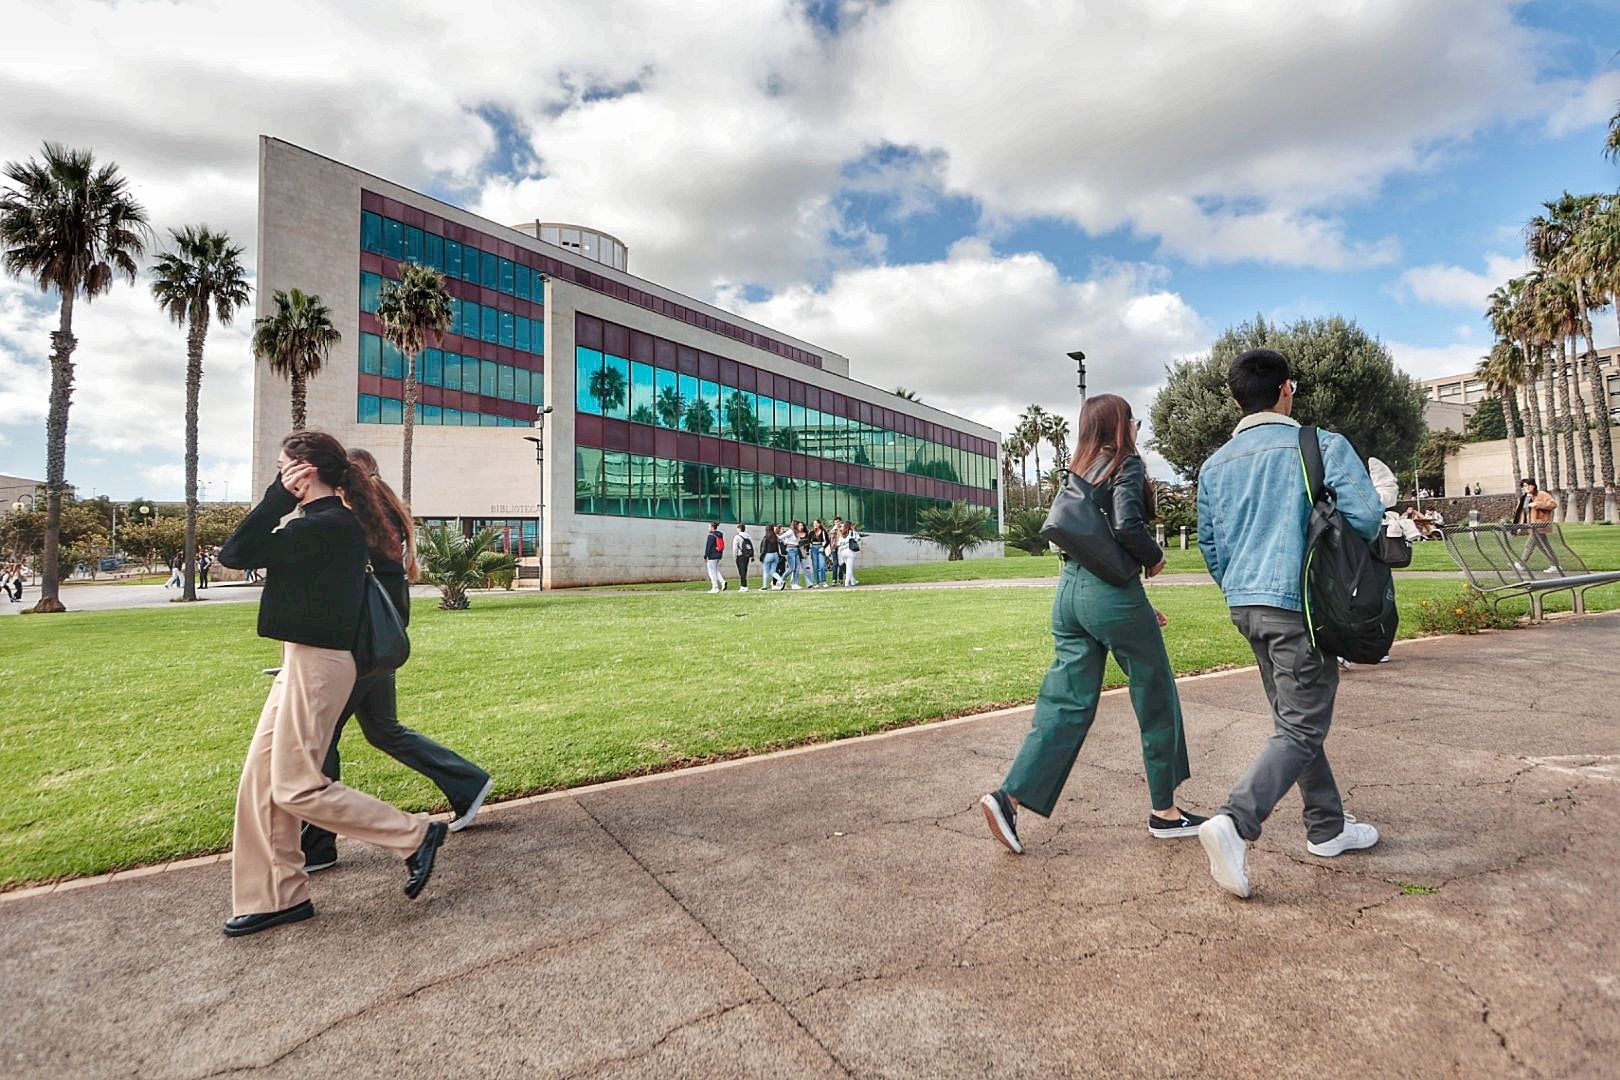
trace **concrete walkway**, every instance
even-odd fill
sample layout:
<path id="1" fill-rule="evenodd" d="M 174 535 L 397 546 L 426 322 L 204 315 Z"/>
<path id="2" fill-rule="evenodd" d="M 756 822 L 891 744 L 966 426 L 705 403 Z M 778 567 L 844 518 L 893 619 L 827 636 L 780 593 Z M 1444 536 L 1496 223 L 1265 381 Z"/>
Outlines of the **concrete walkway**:
<path id="1" fill-rule="evenodd" d="M 1284 801 L 1251 859 L 1256 898 L 1243 903 L 1215 889 L 1196 841 L 1151 840 L 1129 699 L 1110 694 L 1054 819 L 1024 824 L 1029 854 L 1017 859 L 990 841 L 974 800 L 998 782 L 1029 721 L 1024 709 L 497 807 L 449 843 L 424 898 L 406 902 L 398 863 L 346 840 L 341 865 L 315 879 L 316 920 L 237 941 L 222 937 L 230 867 L 221 862 L 0 903 L 0 1072 L 12 1077 L 401 1076 L 1147 1076 L 1612 1076 L 1620 1051 L 1620 934 L 1613 911 L 1620 868 L 1620 726 L 1616 722 L 1618 617 L 1593 615 L 1532 630 L 1403 644 L 1391 664 L 1347 673 L 1331 753 L 1350 808 L 1385 834 L 1376 850 L 1325 861 L 1305 854 L 1297 800 Z M 1195 774 L 1182 793 L 1191 808 L 1213 807 L 1271 728 L 1254 672 L 1244 671 L 1182 683 Z"/>

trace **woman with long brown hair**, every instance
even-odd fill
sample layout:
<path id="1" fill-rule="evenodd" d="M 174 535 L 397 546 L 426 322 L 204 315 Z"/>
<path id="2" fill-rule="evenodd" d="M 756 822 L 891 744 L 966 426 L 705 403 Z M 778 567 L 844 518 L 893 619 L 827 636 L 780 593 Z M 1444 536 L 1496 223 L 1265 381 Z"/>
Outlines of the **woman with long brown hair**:
<path id="1" fill-rule="evenodd" d="M 371 487 L 337 440 L 323 432 L 299 431 L 283 439 L 276 476 L 262 498 L 219 552 L 220 562 L 233 568 L 264 567 L 270 571 L 257 617 L 259 636 L 282 641 L 282 661 L 251 742 L 237 793 L 232 864 L 233 917 L 225 923 L 225 934 L 237 937 L 313 916 L 298 827 L 304 822 L 376 844 L 406 861 L 406 896 L 417 897 L 431 875 L 447 827 L 420 814 L 409 814 L 321 775 L 321 758 L 357 681 L 353 648 L 360 625 L 369 549 L 386 549 L 398 536 Z M 281 524 L 297 508 L 301 514 Z"/>
<path id="2" fill-rule="evenodd" d="M 1130 681 L 1130 695 L 1139 723 L 1150 799 L 1149 832 L 1156 838 L 1192 837 L 1204 818 L 1177 808 L 1174 791 L 1190 775 L 1179 700 L 1158 617 L 1148 601 L 1140 578 L 1114 586 L 1065 556 L 1052 616 L 1056 655 L 1040 689 L 1032 726 L 1001 788 L 983 797 L 980 804 L 994 836 L 1015 854 L 1024 852 L 1016 830 L 1017 811 L 1024 807 L 1044 817 L 1050 816 L 1096 714 L 1108 655 L 1112 653 Z M 1084 403 L 1070 471 L 1092 484 L 1118 544 L 1152 577 L 1164 569 L 1164 555 L 1147 528 L 1154 506 L 1153 491 L 1134 441 L 1139 425 L 1124 398 L 1100 394 Z"/>
<path id="3" fill-rule="evenodd" d="M 492 778 L 485 770 L 438 743 L 399 723 L 394 670 L 359 680 L 336 725 L 323 766 L 323 774 L 335 782 L 341 778 L 339 739 L 349 716 L 357 717 L 368 744 L 432 781 L 443 792 L 455 815 L 448 828 L 453 833 L 472 823 L 492 788 Z M 380 476 L 376 459 L 364 449 L 349 449 L 348 456 L 356 472 L 342 493 L 345 498 L 361 497 L 381 507 L 389 524 L 385 546 L 369 550 L 373 571 L 398 609 L 402 623 L 408 624 L 410 615 L 409 583 L 418 577 L 413 520 L 408 507 Z M 306 823 L 301 838 L 306 873 L 330 868 L 337 860 L 336 837 L 330 830 Z"/>

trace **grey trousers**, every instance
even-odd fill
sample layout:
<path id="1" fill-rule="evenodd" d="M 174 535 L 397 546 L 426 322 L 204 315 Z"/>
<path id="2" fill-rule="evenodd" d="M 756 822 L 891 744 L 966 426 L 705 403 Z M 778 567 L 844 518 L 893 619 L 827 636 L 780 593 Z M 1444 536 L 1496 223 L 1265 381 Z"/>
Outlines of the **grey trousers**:
<path id="1" fill-rule="evenodd" d="M 1335 839 L 1345 828 L 1341 798 L 1323 746 L 1331 724 L 1339 678 L 1336 658 L 1319 651 L 1311 642 L 1302 613 L 1274 607 L 1250 606 L 1231 608 L 1233 622 L 1251 644 L 1274 716 L 1274 732 L 1219 812 L 1232 816 L 1239 836 L 1252 841 L 1261 835 L 1261 826 L 1290 787 L 1298 785 L 1304 804 L 1303 820 L 1311 843 Z"/>
<path id="2" fill-rule="evenodd" d="M 367 742 L 385 754 L 429 779 L 440 788 L 457 814 L 464 812 L 490 778 L 486 771 L 442 745 L 399 723 L 397 716 L 395 673 L 391 671 L 385 674 L 362 679 L 356 685 L 334 729 L 322 770 L 325 776 L 334 780 L 340 779 L 339 740 L 346 722 L 351 715 L 358 719 Z M 332 834 L 313 825 L 305 825 L 301 838 L 304 851 L 308 852 L 321 844 L 330 842 Z"/>

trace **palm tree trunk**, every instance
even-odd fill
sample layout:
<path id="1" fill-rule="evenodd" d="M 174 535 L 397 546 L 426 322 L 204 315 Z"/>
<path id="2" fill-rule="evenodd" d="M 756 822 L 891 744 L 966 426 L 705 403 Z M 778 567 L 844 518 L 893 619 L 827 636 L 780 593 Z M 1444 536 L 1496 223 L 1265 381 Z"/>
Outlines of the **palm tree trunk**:
<path id="1" fill-rule="evenodd" d="M 1559 395 L 1560 425 L 1564 444 L 1567 503 L 1561 520 L 1572 521 L 1579 519 L 1579 505 L 1580 485 L 1577 473 L 1575 427 L 1570 396 L 1569 359 L 1568 339 L 1561 337 L 1558 344 L 1558 364 L 1556 387 Z"/>
<path id="2" fill-rule="evenodd" d="M 1595 421 L 1599 434 L 1600 463 L 1604 497 L 1604 520 L 1611 524 L 1616 523 L 1616 485 L 1614 452 L 1606 378 L 1598 366 L 1591 325 L 1588 319 L 1587 326 L 1588 352 L 1592 359 L 1588 367 L 1588 374 L 1596 409 Z M 1620 306 L 1617 306 L 1617 322 L 1620 322 Z"/>
<path id="3" fill-rule="evenodd" d="M 1035 460 L 1035 474 L 1037 478 L 1037 497 L 1036 505 L 1038 506 L 1044 498 L 1044 488 L 1045 486 L 1040 463 L 1039 442 L 1037 439 L 1033 447 L 1033 452 Z"/>
<path id="4" fill-rule="evenodd" d="M 1530 409 L 1530 398 L 1533 393 L 1533 385 L 1526 383 L 1519 386 L 1517 391 L 1521 398 L 1520 415 L 1524 431 L 1526 464 L 1528 471 L 1514 478 L 1516 491 L 1519 480 L 1525 477 L 1538 478 L 1541 474 L 1538 465 L 1538 449 L 1536 441 L 1538 428 L 1535 417 Z"/>
<path id="5" fill-rule="evenodd" d="M 190 315 L 186 388 L 185 427 L 185 471 L 186 517 L 184 535 L 184 569 L 183 600 L 196 601 L 196 527 L 198 511 L 197 495 L 199 458 L 198 445 L 198 421 L 203 352 L 209 317 L 207 306 L 202 306 L 200 311 L 193 309 Z"/>
<path id="6" fill-rule="evenodd" d="M 1583 489 L 1584 500 L 1582 520 L 1589 525 L 1596 522 L 1596 497 L 1597 491 L 1594 444 L 1591 421 L 1581 384 L 1579 369 L 1581 358 L 1579 351 L 1579 342 L 1572 335 L 1570 349 L 1573 360 L 1568 375 L 1572 405 L 1579 430 L 1583 478 Z M 1595 351 L 1590 362 L 1596 363 Z"/>
<path id="7" fill-rule="evenodd" d="M 1521 464 L 1512 404 L 1513 400 L 1512 390 L 1504 385 L 1498 393 L 1506 422 L 1512 473 L 1512 483 L 1516 488 L 1519 480 L 1525 475 L 1521 470 Z"/>
<path id="8" fill-rule="evenodd" d="M 1543 346 L 1544 361 L 1541 381 L 1545 384 L 1541 391 L 1544 396 L 1546 410 L 1542 427 L 1544 443 L 1544 460 L 1548 467 L 1546 481 L 1548 490 L 1555 498 L 1554 521 L 1562 521 L 1564 514 L 1564 501 L 1560 475 L 1560 452 L 1558 442 L 1558 420 L 1555 395 L 1556 377 L 1551 365 L 1545 362 L 1545 350 Z"/>
<path id="9" fill-rule="evenodd" d="M 62 290 L 58 330 L 52 334 L 51 383 L 47 421 L 46 479 L 47 491 L 47 512 L 42 561 L 40 598 L 31 610 L 36 613 L 58 613 L 66 610 L 60 599 L 60 521 L 65 482 L 66 438 L 74 372 L 72 356 L 77 344 L 72 332 L 72 318 L 76 287 Z"/>
<path id="10" fill-rule="evenodd" d="M 303 431 L 306 426 L 306 376 L 300 372 L 291 375 L 291 395 L 292 429 L 296 431 Z"/>
<path id="11" fill-rule="evenodd" d="M 402 420 L 402 473 L 401 498 L 408 507 L 412 498 L 412 462 L 415 409 L 417 393 L 416 366 L 416 354 L 407 354 L 405 358 L 406 366 L 404 385 Z"/>
<path id="12" fill-rule="evenodd" d="M 1028 454 L 1021 446 L 1020 461 L 1020 504 L 1022 508 L 1028 509 Z"/>

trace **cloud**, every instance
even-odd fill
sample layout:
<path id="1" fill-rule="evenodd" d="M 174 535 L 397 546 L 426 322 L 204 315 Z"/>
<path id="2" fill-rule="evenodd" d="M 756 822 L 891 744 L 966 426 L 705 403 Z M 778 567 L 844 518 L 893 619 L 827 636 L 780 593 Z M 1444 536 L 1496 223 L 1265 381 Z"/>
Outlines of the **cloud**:
<path id="1" fill-rule="evenodd" d="M 752 304 L 735 295 L 727 300 L 738 313 L 817 342 L 850 357 L 852 376 L 889 390 L 898 385 L 924 389 L 925 402 L 1009 430 L 1014 417 L 1032 401 L 1076 422 L 1075 366 L 1065 353 L 1085 349 L 1090 392 L 1121 393 L 1144 411 L 1151 393 L 1162 381 L 1166 363 L 1207 346 L 1211 331 L 1197 313 L 1166 285 L 1162 269 L 1111 263 L 1086 280 L 1067 278 L 1040 253 L 994 254 L 984 242 L 969 240 L 954 245 L 943 260 L 908 265 L 851 268 L 837 273 L 825 288 L 798 285 Z"/>
<path id="2" fill-rule="evenodd" d="M 1391 341 L 1385 343 L 1398 367 L 1419 380 L 1446 377 L 1471 372 L 1483 357 L 1485 350 L 1477 343 L 1458 343 L 1439 346 L 1420 346 Z"/>
<path id="3" fill-rule="evenodd" d="M 1490 293 L 1513 277 L 1524 273 L 1529 268 L 1526 256 L 1491 253 L 1485 256 L 1484 272 L 1476 272 L 1456 265 L 1434 264 L 1410 268 L 1403 272 L 1398 283 L 1398 291 L 1423 302 L 1451 307 L 1470 308 L 1483 313 Z"/>

